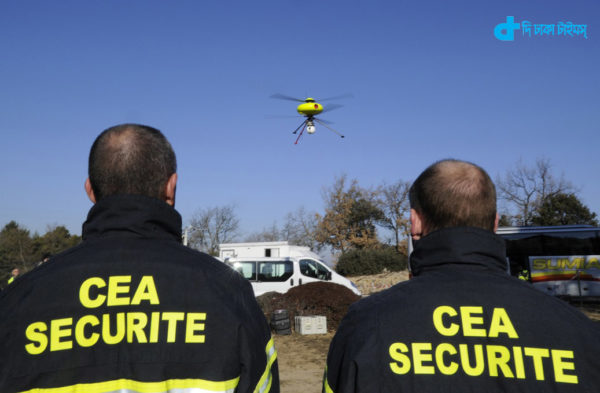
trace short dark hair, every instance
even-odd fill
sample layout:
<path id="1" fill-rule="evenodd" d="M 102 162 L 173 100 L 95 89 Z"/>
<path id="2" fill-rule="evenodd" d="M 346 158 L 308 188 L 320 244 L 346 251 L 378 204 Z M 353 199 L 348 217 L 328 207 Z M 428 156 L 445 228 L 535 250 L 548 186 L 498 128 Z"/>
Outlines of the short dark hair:
<path id="1" fill-rule="evenodd" d="M 466 226 L 475 227 L 493 231 L 496 217 L 496 193 L 494 184 L 485 170 L 475 164 L 459 160 L 449 159 L 436 162 L 430 166 L 418 177 L 410 188 L 409 197 L 411 207 L 420 214 L 424 225 L 429 232 L 438 229 L 451 227 Z"/>
<path id="2" fill-rule="evenodd" d="M 94 195 L 97 201 L 114 194 L 130 194 L 143 195 L 161 199 L 165 198 L 165 186 L 170 176 L 176 172 L 176 157 L 171 145 L 162 133 L 158 130 L 148 126 L 136 124 L 123 124 L 106 129 L 97 137 L 90 150 L 88 174 Z"/>

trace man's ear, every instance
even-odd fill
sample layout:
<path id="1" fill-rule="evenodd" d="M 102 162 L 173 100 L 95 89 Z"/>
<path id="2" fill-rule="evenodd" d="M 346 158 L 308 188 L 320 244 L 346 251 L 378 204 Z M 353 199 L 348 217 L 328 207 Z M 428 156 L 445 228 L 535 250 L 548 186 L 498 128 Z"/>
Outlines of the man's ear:
<path id="1" fill-rule="evenodd" d="M 499 225 L 499 221 L 500 217 L 498 213 L 496 215 L 494 227 L 494 233 L 498 231 L 497 230 Z"/>
<path id="2" fill-rule="evenodd" d="M 172 206 L 176 205 L 175 204 L 176 185 L 177 181 L 177 174 L 173 173 L 170 177 L 166 184 L 165 189 L 165 202 Z"/>
<path id="3" fill-rule="evenodd" d="M 423 222 L 421 217 L 418 212 L 414 209 L 410 209 L 411 236 L 413 240 L 419 240 L 423 235 Z"/>
<path id="4" fill-rule="evenodd" d="M 95 204 L 96 202 L 96 200 L 93 189 L 92 188 L 91 183 L 89 178 L 87 178 L 84 185 L 86 193 L 91 201 L 91 202 Z"/>

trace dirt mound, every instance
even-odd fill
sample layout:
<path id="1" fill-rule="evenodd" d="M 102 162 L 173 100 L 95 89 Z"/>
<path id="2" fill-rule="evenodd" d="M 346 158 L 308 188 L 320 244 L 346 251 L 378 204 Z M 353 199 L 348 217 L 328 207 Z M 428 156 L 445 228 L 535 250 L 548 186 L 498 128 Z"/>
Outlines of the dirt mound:
<path id="1" fill-rule="evenodd" d="M 256 298 L 263 311 L 267 319 L 270 320 L 272 312 L 279 309 L 283 309 L 287 310 L 290 316 L 290 320 L 294 321 L 295 316 L 309 316 L 313 315 L 326 316 L 327 320 L 327 327 L 329 331 L 335 331 L 351 304 L 360 299 L 360 297 L 347 288 L 337 284 L 322 282 L 315 282 L 298 286 L 291 289 L 285 294 L 270 292 Z"/>
<path id="2" fill-rule="evenodd" d="M 268 321 L 270 321 L 272 312 L 278 309 L 274 307 L 274 303 L 278 301 L 283 295 L 283 294 L 276 292 L 268 292 L 260 296 L 256 297 L 256 299 L 260 307 Z"/>

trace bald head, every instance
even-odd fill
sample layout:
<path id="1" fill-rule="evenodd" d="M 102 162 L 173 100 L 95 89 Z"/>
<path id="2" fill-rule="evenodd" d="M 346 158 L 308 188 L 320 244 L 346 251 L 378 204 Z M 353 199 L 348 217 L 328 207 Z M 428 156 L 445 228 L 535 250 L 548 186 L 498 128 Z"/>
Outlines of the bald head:
<path id="1" fill-rule="evenodd" d="M 116 194 L 131 194 L 148 196 L 165 200 L 165 186 L 171 177 L 176 171 L 176 159 L 171 145 L 160 131 L 151 127 L 134 124 L 124 124 L 107 129 L 98 136 L 91 148 L 89 159 L 89 179 L 96 201 L 108 196 Z"/>
<path id="2" fill-rule="evenodd" d="M 437 229 L 462 226 L 476 227 L 492 231 L 495 229 L 496 217 L 496 196 L 495 187 L 488 174 L 480 167 L 468 162 L 456 160 L 444 160 L 435 163 L 425 170 L 412 185 L 409 196 L 411 207 L 419 214 L 427 233 Z"/>

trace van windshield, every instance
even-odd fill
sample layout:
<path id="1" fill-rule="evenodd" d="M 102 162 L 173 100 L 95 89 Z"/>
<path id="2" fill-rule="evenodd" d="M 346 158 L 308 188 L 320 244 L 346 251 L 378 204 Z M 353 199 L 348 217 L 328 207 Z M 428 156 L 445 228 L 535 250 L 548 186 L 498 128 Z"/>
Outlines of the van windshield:
<path id="1" fill-rule="evenodd" d="M 324 267 L 321 263 L 311 259 L 301 259 L 299 262 L 300 270 L 302 275 L 323 280 L 326 280 L 328 275 L 328 269 Z"/>

